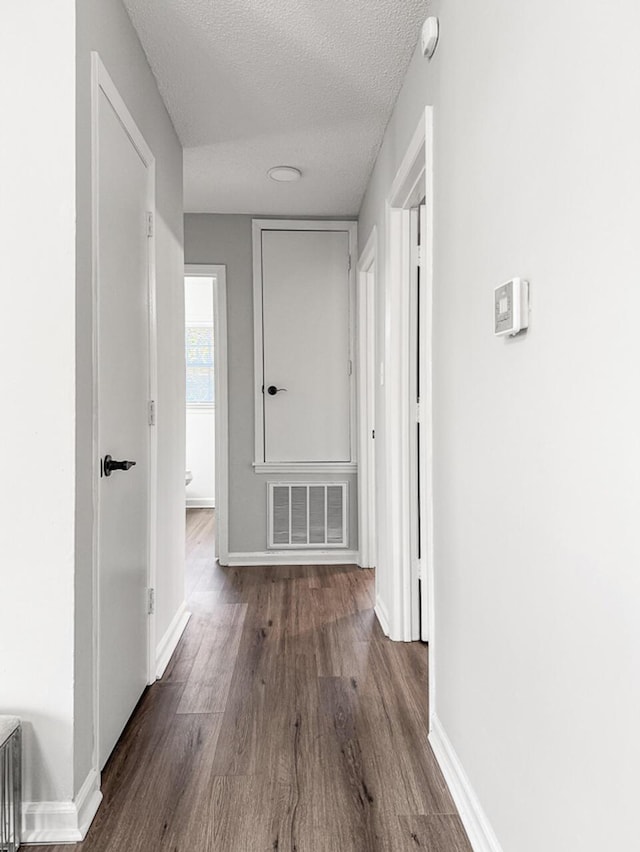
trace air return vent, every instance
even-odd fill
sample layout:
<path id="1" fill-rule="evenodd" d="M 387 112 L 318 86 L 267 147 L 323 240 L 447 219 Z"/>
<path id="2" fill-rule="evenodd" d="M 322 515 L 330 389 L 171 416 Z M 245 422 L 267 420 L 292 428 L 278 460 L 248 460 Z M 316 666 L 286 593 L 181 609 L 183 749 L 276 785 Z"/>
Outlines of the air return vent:
<path id="1" fill-rule="evenodd" d="M 268 510 L 269 524 L 268 545 L 269 549 L 300 548 L 345 548 L 348 544 L 348 482 L 316 483 L 297 483 L 268 483 Z"/>

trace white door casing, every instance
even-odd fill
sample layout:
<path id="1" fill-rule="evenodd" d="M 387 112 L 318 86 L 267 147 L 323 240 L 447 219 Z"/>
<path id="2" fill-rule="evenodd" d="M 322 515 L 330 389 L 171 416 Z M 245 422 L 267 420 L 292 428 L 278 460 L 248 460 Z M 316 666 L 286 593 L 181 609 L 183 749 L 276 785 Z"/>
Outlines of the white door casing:
<path id="1" fill-rule="evenodd" d="M 306 471 L 345 472 L 355 465 L 355 389 L 352 360 L 352 322 L 355 278 L 350 259 L 355 248 L 355 223 L 302 221 L 254 220 L 254 298 L 256 421 L 255 468 L 284 471 L 303 464 Z M 269 394 L 270 386 L 278 393 Z"/>
<path id="2" fill-rule="evenodd" d="M 419 226 L 420 242 L 419 273 L 420 295 L 418 309 L 419 336 L 418 345 L 418 360 L 420 367 L 418 379 L 419 415 L 419 433 L 418 476 L 420 522 L 418 543 L 420 558 L 419 569 L 421 581 L 420 588 L 421 640 L 428 642 L 431 636 L 430 626 L 432 622 L 429 566 L 432 566 L 432 509 L 433 501 L 431 472 L 432 468 L 431 389 L 432 322 L 432 289 L 430 262 L 432 242 L 430 228 L 430 216 L 425 203 L 419 207 Z"/>
<path id="3" fill-rule="evenodd" d="M 429 357 L 431 349 L 431 330 L 429 322 L 431 301 L 428 287 L 427 250 L 427 224 L 426 203 L 410 210 L 409 226 L 410 236 L 410 314 L 411 318 L 410 339 L 410 412 L 411 496 L 412 500 L 411 527 L 412 589 L 418 588 L 418 595 L 412 595 L 412 618 L 418 622 L 419 638 L 426 642 L 429 638 L 428 578 L 426 572 L 428 557 L 428 518 L 430 503 L 430 493 L 425 453 L 429 453 L 430 439 L 428 423 L 422 421 L 422 411 L 428 412 L 430 370 Z"/>
<path id="4" fill-rule="evenodd" d="M 410 525 L 411 597 L 412 638 L 420 638 L 421 599 L 420 594 L 420 506 L 419 444 L 418 439 L 419 399 L 419 318 L 418 314 L 419 304 L 420 271 L 419 262 L 419 207 L 412 207 L 409 211 L 409 325 L 408 348 L 409 372 L 409 448 L 410 460 L 409 475 L 411 508 L 409 513 Z"/>
<path id="5" fill-rule="evenodd" d="M 155 399 L 155 308 L 153 230 L 155 160 L 97 54 L 92 54 L 93 183 L 94 376 L 94 635 L 96 752 L 94 756 L 96 769 L 102 769 L 147 683 L 155 679 L 153 667 L 155 638 L 149 591 L 153 587 L 155 555 L 155 433 L 149 404 Z M 102 463 L 107 454 L 118 460 L 131 460 L 137 463 L 129 470 L 116 470 L 106 477 Z"/>
<path id="6" fill-rule="evenodd" d="M 433 544 L 430 363 L 432 346 L 430 328 L 432 280 L 432 107 L 427 107 L 398 170 L 386 203 L 386 258 L 384 304 L 385 323 L 384 388 L 385 492 L 381 502 L 386 533 L 384 553 L 379 555 L 378 569 L 387 572 L 388 599 L 376 601 L 376 612 L 393 640 L 408 641 L 428 637 L 433 647 Z M 412 266 L 411 236 L 412 208 L 416 208 L 426 198 L 424 250 L 420 265 L 421 283 L 421 308 L 426 318 L 423 358 L 420 362 L 427 386 L 420 408 L 423 450 L 420 461 L 421 500 L 425 526 L 421 544 L 423 557 L 423 631 L 420 630 L 419 615 L 421 611 L 416 558 L 417 526 L 415 517 L 417 485 L 416 418 L 415 383 L 412 388 L 416 357 L 416 341 L 413 325 L 412 309 L 416 307 L 411 287 L 416 271 Z"/>

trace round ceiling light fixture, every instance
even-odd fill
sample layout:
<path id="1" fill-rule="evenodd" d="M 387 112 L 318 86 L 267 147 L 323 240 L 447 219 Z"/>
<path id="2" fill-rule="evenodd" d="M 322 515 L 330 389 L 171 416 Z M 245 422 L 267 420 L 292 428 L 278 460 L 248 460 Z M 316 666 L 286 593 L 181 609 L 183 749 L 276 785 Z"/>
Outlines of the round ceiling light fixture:
<path id="1" fill-rule="evenodd" d="M 290 182 L 299 180 L 303 174 L 299 169 L 289 166 L 276 166 L 268 170 L 268 176 L 273 180 L 279 182 Z"/>

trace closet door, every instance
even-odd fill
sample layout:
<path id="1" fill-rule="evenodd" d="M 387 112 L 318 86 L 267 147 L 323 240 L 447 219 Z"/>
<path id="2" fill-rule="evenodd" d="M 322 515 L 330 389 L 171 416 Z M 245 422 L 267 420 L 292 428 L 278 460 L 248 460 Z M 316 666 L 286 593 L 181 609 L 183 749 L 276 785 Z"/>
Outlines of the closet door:
<path id="1" fill-rule="evenodd" d="M 261 230 L 263 367 L 264 462 L 348 462 L 351 458 L 350 434 L 351 368 L 350 360 L 349 235 L 348 231 L 314 230 Z"/>
<path id="2" fill-rule="evenodd" d="M 152 153 L 142 146 L 139 135 L 134 143 L 132 122 L 125 126 L 123 116 L 101 87 L 96 91 L 97 241 L 97 377 L 96 394 L 101 476 L 98 481 L 98 723 L 99 768 L 104 766 L 148 682 L 148 598 L 150 494 L 151 470 L 149 409 L 150 389 L 149 309 L 151 248 L 147 214 L 153 207 Z"/>

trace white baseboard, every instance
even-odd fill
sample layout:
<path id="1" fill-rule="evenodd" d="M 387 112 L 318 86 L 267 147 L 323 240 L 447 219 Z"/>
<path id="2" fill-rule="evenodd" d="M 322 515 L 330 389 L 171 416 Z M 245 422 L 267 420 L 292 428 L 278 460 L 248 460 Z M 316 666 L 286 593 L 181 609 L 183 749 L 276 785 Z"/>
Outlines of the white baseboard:
<path id="1" fill-rule="evenodd" d="M 335 550 L 271 550 L 260 552 L 232 552 L 227 554 L 226 561 L 222 563 L 222 555 L 219 560 L 221 565 L 236 567 L 244 566 L 297 565 L 359 564 L 359 551 Z"/>
<path id="2" fill-rule="evenodd" d="M 195 497 L 193 498 L 186 498 L 186 508 L 215 508 L 215 498 L 201 498 Z"/>
<path id="3" fill-rule="evenodd" d="M 191 616 L 191 613 L 187 611 L 187 604 L 183 601 L 171 622 L 167 630 L 157 646 L 156 655 L 156 674 L 157 680 L 161 678 L 177 646 Z"/>
<path id="4" fill-rule="evenodd" d="M 474 852 L 502 852 L 502 848 L 459 759 L 436 714 L 431 719 L 431 730 L 429 736 L 429 741 L 445 778 Z"/>
<path id="5" fill-rule="evenodd" d="M 100 776 L 96 770 L 91 770 L 74 800 L 69 802 L 24 802 L 23 807 L 22 844 L 56 844 L 80 842 L 84 839 L 102 800 L 100 789 Z"/>
<path id="6" fill-rule="evenodd" d="M 377 596 L 374 612 L 386 637 L 390 635 L 390 630 L 388 613 L 382 601 Z"/>

